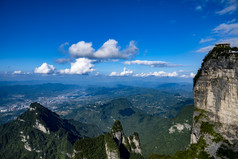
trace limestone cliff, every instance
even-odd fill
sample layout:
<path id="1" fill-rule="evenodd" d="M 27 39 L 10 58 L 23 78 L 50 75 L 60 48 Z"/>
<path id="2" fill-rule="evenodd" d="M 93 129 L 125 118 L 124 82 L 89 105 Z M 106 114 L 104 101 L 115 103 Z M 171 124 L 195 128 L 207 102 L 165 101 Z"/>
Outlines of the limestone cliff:
<path id="1" fill-rule="evenodd" d="M 220 158 L 224 157 L 231 158 L 225 154 L 224 155 L 224 151 L 231 151 L 235 155 L 237 155 L 238 147 L 238 57 L 237 48 L 231 48 L 228 46 L 215 46 L 208 54 L 204 59 L 201 68 L 198 72 L 194 79 L 194 86 L 193 90 L 194 98 L 194 108 L 195 106 L 194 115 L 193 128 L 191 136 L 191 144 L 195 144 L 202 140 L 206 141 L 206 145 L 204 150 L 211 156 L 209 157 Z"/>

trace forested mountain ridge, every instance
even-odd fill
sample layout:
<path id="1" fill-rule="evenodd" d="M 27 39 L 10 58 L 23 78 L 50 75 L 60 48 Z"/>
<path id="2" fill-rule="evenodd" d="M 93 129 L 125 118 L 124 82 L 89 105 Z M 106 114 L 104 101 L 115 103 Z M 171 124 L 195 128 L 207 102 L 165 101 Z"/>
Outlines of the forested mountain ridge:
<path id="1" fill-rule="evenodd" d="M 4 159 L 5 158 L 68 158 L 72 157 L 73 151 L 73 143 L 77 140 L 86 137 L 93 137 L 97 136 L 103 132 L 96 126 L 85 124 L 71 120 L 62 119 L 55 113 L 37 103 L 32 103 L 27 111 L 18 117 L 13 121 L 0 126 L 0 158 Z"/>

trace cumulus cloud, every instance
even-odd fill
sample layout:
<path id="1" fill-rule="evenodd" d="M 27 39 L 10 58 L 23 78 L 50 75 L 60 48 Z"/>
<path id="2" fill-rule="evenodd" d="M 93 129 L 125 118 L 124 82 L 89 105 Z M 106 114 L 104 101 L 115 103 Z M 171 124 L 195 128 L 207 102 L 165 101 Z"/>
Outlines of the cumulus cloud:
<path id="1" fill-rule="evenodd" d="M 124 67 L 122 72 L 118 73 L 119 72 L 110 72 L 112 73 L 108 76 L 129 76 L 133 74 L 133 71 L 131 70 L 129 70 L 125 67 Z"/>
<path id="2" fill-rule="evenodd" d="M 76 44 L 71 45 L 69 48 L 69 52 L 72 56 L 76 58 L 83 57 L 91 58 L 92 57 L 95 50 L 92 48 L 92 44 L 90 41 L 89 43 L 82 41 L 81 41 Z"/>
<path id="3" fill-rule="evenodd" d="M 216 14 L 221 15 L 227 14 L 231 14 L 235 12 L 236 11 L 238 7 L 238 3 L 237 0 L 224 0 L 226 1 L 223 0 L 222 3 L 225 3 L 225 8 L 224 8 L 221 10 L 216 12 Z"/>
<path id="4" fill-rule="evenodd" d="M 118 42 L 116 40 L 110 39 L 108 41 L 104 43 L 102 47 L 97 50 L 94 55 L 97 58 L 107 59 L 107 58 L 111 59 L 120 57 L 121 56 L 120 53 L 118 45 L 117 47 Z"/>
<path id="5" fill-rule="evenodd" d="M 142 73 L 136 74 L 133 76 L 140 77 L 147 77 L 151 76 L 160 77 L 174 77 L 178 76 L 178 73 L 177 72 L 173 72 L 169 73 L 162 71 L 158 71 L 160 72 L 156 72 Z"/>
<path id="6" fill-rule="evenodd" d="M 110 39 L 104 43 L 96 52 L 92 46 L 92 42 L 88 43 L 84 41 L 81 41 L 76 44 L 74 44 L 69 47 L 69 54 L 75 58 L 83 57 L 93 59 L 128 59 L 133 57 L 138 53 L 138 49 L 136 46 L 134 41 L 131 41 L 127 47 L 123 50 L 120 50 L 120 48 L 117 41 L 113 39 Z"/>
<path id="7" fill-rule="evenodd" d="M 124 64 L 129 65 L 135 64 L 139 65 L 143 65 L 153 67 L 178 67 L 183 65 L 172 64 L 167 62 L 161 61 L 155 61 L 139 60 L 135 60 L 133 61 L 125 61 Z"/>
<path id="8" fill-rule="evenodd" d="M 233 35 L 238 35 L 238 23 L 223 23 L 221 24 L 215 28 L 213 30 L 214 33 L 222 34 Z"/>
<path id="9" fill-rule="evenodd" d="M 53 74 L 55 71 L 55 69 L 53 65 L 50 65 L 46 63 L 43 63 L 41 66 L 34 69 L 34 73 L 47 74 Z"/>
<path id="10" fill-rule="evenodd" d="M 213 49 L 214 46 L 210 45 L 205 47 L 204 47 L 197 50 L 194 52 L 202 53 L 206 53 Z"/>
<path id="11" fill-rule="evenodd" d="M 201 38 L 200 43 L 204 43 L 209 42 L 216 40 L 217 39 L 211 38 L 205 38 L 207 39 L 202 39 Z"/>
<path id="12" fill-rule="evenodd" d="M 86 58 L 80 58 L 76 59 L 76 62 L 72 63 L 71 64 L 71 68 L 69 69 L 60 70 L 59 73 L 64 74 L 76 74 L 80 75 L 89 73 L 93 71 L 94 71 L 94 65 L 91 63 L 94 61 Z"/>

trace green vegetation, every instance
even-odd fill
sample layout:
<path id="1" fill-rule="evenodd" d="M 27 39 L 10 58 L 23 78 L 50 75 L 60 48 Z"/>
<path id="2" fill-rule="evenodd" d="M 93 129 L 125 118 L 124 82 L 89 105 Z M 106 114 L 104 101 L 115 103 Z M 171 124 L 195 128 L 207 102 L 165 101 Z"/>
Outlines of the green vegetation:
<path id="1" fill-rule="evenodd" d="M 143 155 L 146 159 L 152 153 L 168 154 L 170 155 L 180 150 L 184 150 L 190 142 L 190 138 L 191 130 L 184 129 L 181 133 L 177 132 L 169 134 L 169 130 L 171 126 L 175 123 L 187 124 L 192 125 L 193 111 L 193 105 L 182 106 L 182 103 L 180 103 L 182 108 L 175 118 L 170 119 L 161 117 L 157 115 L 151 115 L 144 112 L 134 107 L 130 101 L 124 98 L 120 98 L 118 99 L 114 99 L 107 103 L 99 105 L 85 106 L 75 110 L 73 114 L 69 114 L 69 117 L 75 120 L 92 124 L 95 123 L 105 132 L 109 132 L 111 130 L 109 128 L 114 124 L 114 120 L 120 120 L 121 124 L 123 125 L 123 129 L 126 136 L 128 136 L 136 131 L 140 136 L 141 147 L 143 151 Z M 117 112 L 126 109 L 131 108 L 135 113 L 130 116 L 123 116 Z"/>
<path id="2" fill-rule="evenodd" d="M 113 137 L 111 133 L 106 133 L 105 136 L 105 143 L 106 143 L 109 150 L 109 151 L 113 151 L 118 153 L 116 154 L 120 154 L 119 150 L 116 143 L 113 139 Z"/>
<path id="3" fill-rule="evenodd" d="M 212 135 L 214 137 L 213 141 L 217 143 L 223 140 L 224 140 L 222 136 L 218 133 L 217 134 L 214 130 L 214 126 L 216 125 L 211 124 L 208 122 L 202 122 L 200 129 L 200 132 L 204 134 L 206 133 Z"/>
<path id="4" fill-rule="evenodd" d="M 85 95 L 83 100 L 78 100 L 66 102 L 58 105 L 56 109 L 58 113 L 69 119 L 75 119 L 66 121 L 62 120 L 56 121 L 56 125 L 51 123 L 55 122 L 53 118 L 45 118 L 40 121 L 43 125 L 50 128 L 50 132 L 53 134 L 57 133 L 54 137 L 64 137 L 68 130 L 73 131 L 65 137 L 65 141 L 71 141 L 60 144 L 54 140 L 53 135 L 51 140 L 54 143 L 71 152 L 72 148 L 72 144 L 75 140 L 73 136 L 79 136 L 80 138 L 91 137 L 101 133 L 99 126 L 105 132 L 110 131 L 109 127 L 113 124 L 115 120 L 120 120 L 124 127 L 124 131 L 126 135 L 131 134 L 135 131 L 139 133 L 140 135 L 141 146 L 143 150 L 143 154 L 146 158 L 152 153 L 172 154 L 179 150 L 184 150 L 188 144 L 190 139 L 190 130 L 184 130 L 180 133 L 176 132 L 172 134 L 168 133 L 169 128 L 176 123 L 187 123 L 192 125 L 193 106 L 183 107 L 194 102 L 192 99 L 187 97 L 183 91 L 176 93 L 180 90 L 172 91 L 168 91 L 173 88 L 166 88 L 171 86 L 169 83 L 163 91 L 154 89 L 123 86 L 116 88 L 94 88 L 85 90 Z M 48 147 L 49 151 L 56 152 L 55 148 Z M 34 115 L 30 124 L 35 124 L 35 119 Z M 128 97 L 126 98 L 121 98 L 113 100 L 116 97 Z M 130 147 L 126 143 L 125 147 L 129 150 Z M 46 136 L 39 137 L 39 141 Z M 82 122 L 77 124 L 75 120 Z M 90 124 L 97 124 L 97 126 L 89 125 Z M 58 94 L 57 89 L 53 90 Z M 44 94 L 39 92 L 38 95 L 42 95 Z M 68 112 L 64 114 L 60 112 Z M 90 123 L 84 125 L 83 123 Z M 67 92 L 68 88 L 64 91 Z M 53 116 L 59 118 L 59 116 Z"/>
<path id="5" fill-rule="evenodd" d="M 32 103 L 30 107 L 35 110 L 29 110 L 22 114 L 17 119 L 13 121 L 0 126 L 0 159 L 11 158 L 68 158 L 67 153 L 72 155 L 73 151 L 73 143 L 77 140 L 83 137 L 87 137 L 87 132 L 95 131 L 95 133 L 88 133 L 91 138 L 93 134 L 98 135 L 98 131 L 99 129 L 95 126 L 85 126 L 87 125 L 75 121 L 71 123 L 67 120 L 62 119 L 55 113 L 37 103 Z M 44 132 L 36 127 L 36 119 L 47 131 L 49 130 L 49 134 Z M 82 132 L 82 134 L 79 133 Z"/>
<path id="6" fill-rule="evenodd" d="M 219 157 L 224 158 L 225 157 L 230 159 L 234 159 L 238 158 L 238 152 L 235 152 L 227 147 L 225 144 L 222 144 L 219 149 L 218 148 L 217 154 Z"/>
<path id="7" fill-rule="evenodd" d="M 122 126 L 119 120 L 116 120 L 113 125 L 111 130 L 112 134 L 114 132 L 124 131 L 123 130 Z"/>
<path id="8" fill-rule="evenodd" d="M 74 145 L 74 150 L 76 151 L 76 155 L 75 158 L 78 159 L 88 158 L 91 159 L 103 159 L 107 158 L 106 155 L 106 148 L 105 148 L 107 145 L 107 149 L 109 152 L 113 152 L 115 153 L 120 157 L 124 159 L 143 159 L 143 156 L 142 156 L 131 151 L 131 146 L 133 145 L 129 145 L 128 141 L 126 141 L 126 145 L 125 146 L 122 142 L 120 145 L 118 145 L 113 137 L 112 133 L 107 133 L 104 135 L 100 135 L 99 137 L 93 138 L 82 139 L 77 141 Z M 119 121 L 115 121 L 114 125 L 121 127 L 121 125 Z M 133 141 L 132 144 L 134 144 Z"/>
<path id="9" fill-rule="evenodd" d="M 87 138 L 80 140 L 76 141 L 74 145 L 74 151 L 75 149 L 78 153 L 75 155 L 75 159 L 81 159 L 85 158 L 92 159 L 103 159 L 107 158 L 106 156 L 105 141 L 104 143 L 105 138 L 104 135 L 101 135 L 95 138 Z"/>
<path id="10" fill-rule="evenodd" d="M 196 123 L 203 117 L 208 117 L 202 113 L 198 114 L 200 115 L 194 117 L 195 123 Z"/>
<path id="11" fill-rule="evenodd" d="M 139 140 L 139 134 L 137 132 L 133 132 L 135 133 L 132 135 L 134 135 L 136 140 Z"/>
<path id="12" fill-rule="evenodd" d="M 134 110 L 130 108 L 125 108 L 127 109 L 120 110 L 119 113 L 120 115 L 125 116 L 130 116 L 136 112 Z"/>
<path id="13" fill-rule="evenodd" d="M 196 159 L 194 158 L 201 159 L 207 159 L 211 158 L 212 159 L 212 157 L 211 157 L 204 151 L 206 146 L 207 146 L 205 141 L 202 135 L 197 143 L 198 144 L 192 144 L 187 150 L 183 151 L 179 151 L 175 153 L 175 154 L 171 156 L 165 155 L 159 155 L 153 154 L 148 158 L 151 159 Z"/>
<path id="14" fill-rule="evenodd" d="M 202 109 L 195 108 L 194 111 L 199 111 L 200 113 L 200 114 L 194 117 L 195 123 L 196 123 L 202 118 L 207 118 L 207 115 L 205 115 L 206 111 Z"/>

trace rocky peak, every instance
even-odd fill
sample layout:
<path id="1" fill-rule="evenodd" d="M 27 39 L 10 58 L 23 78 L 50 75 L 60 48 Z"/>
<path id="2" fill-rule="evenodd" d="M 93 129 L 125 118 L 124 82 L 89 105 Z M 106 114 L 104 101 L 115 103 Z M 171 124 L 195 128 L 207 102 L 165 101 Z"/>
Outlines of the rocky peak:
<path id="1" fill-rule="evenodd" d="M 122 144 L 123 140 L 124 137 L 125 139 L 125 137 L 122 126 L 120 122 L 121 121 L 116 120 L 113 125 L 111 131 L 112 135 L 118 146 L 120 146 Z"/>
<path id="2" fill-rule="evenodd" d="M 191 137 L 191 144 L 198 143 L 202 139 L 206 141 L 207 146 L 205 150 L 209 155 L 219 159 L 218 153 L 222 151 L 222 148 L 231 149 L 231 151 L 238 151 L 238 84 L 238 53 L 232 52 L 238 48 L 222 47 L 214 47 L 207 55 L 204 59 L 201 68 L 198 72 L 194 79 L 194 86 L 193 90 L 194 98 L 194 108 L 195 106 L 194 114 L 193 129 Z"/>
<path id="3" fill-rule="evenodd" d="M 142 152 L 139 138 L 139 134 L 136 132 L 135 131 L 133 135 L 128 137 L 129 144 L 131 145 L 131 149 L 134 153 L 138 154 L 142 154 Z"/>

